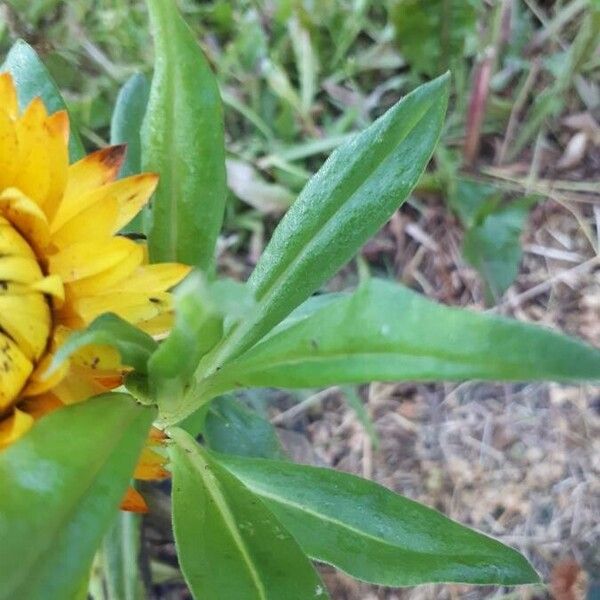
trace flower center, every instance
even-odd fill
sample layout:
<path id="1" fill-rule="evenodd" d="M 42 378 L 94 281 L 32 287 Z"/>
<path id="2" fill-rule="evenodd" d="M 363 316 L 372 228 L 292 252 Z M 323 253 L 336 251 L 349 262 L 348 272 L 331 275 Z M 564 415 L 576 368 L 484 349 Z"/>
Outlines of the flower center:
<path id="1" fill-rule="evenodd" d="M 0 215 L 0 416 L 15 405 L 26 386 L 27 382 L 46 350 L 52 327 L 51 309 L 43 290 L 44 275 L 37 258 L 29 243 L 7 218 Z"/>

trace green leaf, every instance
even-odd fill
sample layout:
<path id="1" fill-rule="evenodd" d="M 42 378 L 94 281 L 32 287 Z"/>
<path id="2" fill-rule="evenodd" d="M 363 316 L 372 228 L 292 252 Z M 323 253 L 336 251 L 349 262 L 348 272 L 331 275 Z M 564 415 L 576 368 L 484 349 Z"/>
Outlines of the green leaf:
<path id="1" fill-rule="evenodd" d="M 471 228 L 467 230 L 463 245 L 463 253 L 466 260 L 478 271 L 485 281 L 485 294 L 488 305 L 495 304 L 516 278 L 522 254 L 520 239 L 534 198 L 530 197 L 524 197 L 498 207 Z"/>
<path id="2" fill-rule="evenodd" d="M 146 76 L 140 73 L 136 73 L 130 77 L 120 90 L 116 102 L 111 121 L 110 140 L 112 144 L 126 144 L 127 148 L 124 162 L 120 170 L 119 176 L 124 178 L 141 172 L 141 138 L 140 133 L 149 98 L 150 84 Z M 144 233 L 144 224 L 148 217 L 148 207 L 144 206 L 142 210 L 123 228 L 122 233 Z"/>
<path id="3" fill-rule="evenodd" d="M 232 280 L 222 279 L 215 282 L 208 282 L 200 271 L 196 271 L 175 289 L 175 323 L 168 338 L 164 340 L 148 362 L 151 390 L 159 405 L 161 423 L 176 423 L 195 409 L 197 404 L 195 398 L 185 398 L 183 394 L 187 390 L 200 359 L 218 343 L 226 329 L 249 312 L 255 305 L 246 285 Z"/>
<path id="4" fill-rule="evenodd" d="M 19 103 L 22 110 L 36 97 L 41 97 L 49 113 L 51 114 L 60 110 L 67 110 L 67 107 L 56 85 L 48 71 L 33 48 L 23 40 L 18 40 L 11 48 L 0 71 L 7 71 L 11 73 L 17 87 Z M 75 162 L 84 156 L 85 151 L 74 124 L 70 117 L 69 155 L 71 162 Z"/>
<path id="5" fill-rule="evenodd" d="M 577 341 L 543 328 L 500 317 L 440 305 L 398 284 L 376 279 L 367 282 L 354 293 L 329 304 L 302 320 L 293 320 L 288 328 L 283 322 L 278 331 L 201 383 L 202 389 L 196 391 L 207 399 L 235 387 L 313 387 L 344 383 L 358 383 L 371 381 L 426 380 L 440 381 L 474 379 L 509 380 L 546 380 L 567 381 L 600 379 L 600 351 Z"/>
<path id="6" fill-rule="evenodd" d="M 77 331 L 71 335 L 63 345 L 57 350 L 50 367 L 50 373 L 55 370 L 76 351 L 88 345 L 110 345 L 118 350 L 123 364 L 130 366 L 144 374 L 147 370 L 147 364 L 148 360 L 157 347 L 157 343 L 149 335 L 112 313 L 106 313 L 95 319 L 86 329 Z"/>
<path id="7" fill-rule="evenodd" d="M 462 248 L 465 259 L 480 273 L 485 282 L 485 292 L 487 304 L 492 304 L 498 300 L 515 279 L 522 254 L 520 239 L 529 211 L 538 196 L 530 195 L 502 204 L 502 190 L 489 184 L 467 179 L 459 178 L 449 196 L 449 204 L 457 214 L 466 229 L 466 233 Z"/>
<path id="8" fill-rule="evenodd" d="M 294 536 L 305 552 L 314 559 L 331 564 L 356 578 L 383 585 L 404 586 L 436 582 L 456 582 L 512 585 L 537 582 L 539 578 L 527 561 L 517 552 L 488 537 L 462 526 L 436 511 L 396 494 L 374 483 L 349 474 L 326 469 L 268 460 L 233 457 L 219 457 L 220 462 L 261 499 Z"/>
<path id="9" fill-rule="evenodd" d="M 254 411 L 247 408 L 234 398 L 230 396 L 224 396 L 213 401 L 207 414 L 202 433 L 208 447 L 212 450 L 220 453 L 263 458 L 283 459 L 285 456 L 277 434 L 270 422 L 264 419 Z"/>
<path id="10" fill-rule="evenodd" d="M 293 16 L 288 22 L 288 27 L 291 43 L 294 53 L 296 65 L 299 77 L 300 89 L 301 111 L 303 115 L 308 116 L 312 108 L 313 102 L 319 86 L 318 80 L 319 70 L 319 58 L 309 30 L 298 16 Z"/>
<path id="11" fill-rule="evenodd" d="M 110 137 L 111 144 L 127 144 L 127 149 L 125 159 L 120 171 L 120 177 L 127 177 L 141 172 L 141 145 L 140 132 L 148 101 L 150 90 L 150 85 L 146 76 L 140 73 L 136 73 L 130 77 L 120 90 L 116 102 L 111 122 Z"/>
<path id="12" fill-rule="evenodd" d="M 277 228 L 249 281 L 257 300 L 257 307 L 218 348 L 205 370 L 222 366 L 231 356 L 237 355 L 255 343 L 325 282 L 384 224 L 412 190 L 426 166 L 439 137 L 447 104 L 449 76 L 445 75 L 410 93 L 366 130 L 333 152 L 322 168 L 309 182 Z"/>
<path id="13" fill-rule="evenodd" d="M 40 420 L 26 436 L 0 454 L 0 479 L 2 486 L 0 497 L 0 537 L 2 544 L 0 567 L 0 599 L 59 600 L 75 597 L 83 580 L 88 576 L 93 557 L 105 531 L 113 519 L 130 479 L 155 413 L 152 409 L 138 405 L 128 395 L 111 393 L 58 410 Z"/>
<path id="14" fill-rule="evenodd" d="M 467 41 L 476 36 L 476 8 L 478 4 L 473 0 L 396 0 L 391 2 L 390 17 L 396 32 L 396 39 L 403 56 L 414 69 L 429 76 L 434 76 L 447 69 L 457 60 L 462 59 Z"/>
<path id="15" fill-rule="evenodd" d="M 160 405 L 166 402 L 168 410 L 175 410 L 174 404 L 181 395 L 202 356 L 212 348 L 222 337 L 224 316 L 221 307 L 212 296 L 212 287 L 200 272 L 195 272 L 175 289 L 175 323 L 168 337 L 159 347 L 150 360 L 148 366 L 152 390 Z"/>
<path id="16" fill-rule="evenodd" d="M 324 599 L 328 597 L 316 572 L 293 538 L 281 525 L 260 500 L 223 467 L 215 461 L 183 430 L 175 428 L 170 433 L 175 442 L 170 449 L 173 468 L 173 522 L 180 566 L 195 598 L 217 599 L 236 598 L 247 600 L 291 600 Z"/>
<path id="17" fill-rule="evenodd" d="M 155 44 L 155 68 L 147 110 L 142 131 L 142 165 L 145 170 L 159 173 L 160 181 L 153 201 L 149 234 L 149 251 L 152 262 L 176 261 L 196 266 L 209 273 L 213 267 L 215 243 L 222 223 L 227 194 L 225 164 L 223 114 L 216 80 L 192 33 L 178 12 L 174 0 L 147 0 Z"/>
<path id="18" fill-rule="evenodd" d="M 107 600 L 143 600 L 147 597 L 141 577 L 139 560 L 141 541 L 141 515 L 123 511 L 120 511 L 104 538 L 101 555 L 104 579 L 107 593 Z"/>
<path id="19" fill-rule="evenodd" d="M 455 180 L 452 192 L 448 195 L 448 201 L 451 208 L 458 216 L 464 227 L 468 229 L 473 227 L 482 221 L 486 213 L 498 205 L 502 198 L 502 194 L 501 190 L 490 184 L 463 178 L 459 178 Z"/>

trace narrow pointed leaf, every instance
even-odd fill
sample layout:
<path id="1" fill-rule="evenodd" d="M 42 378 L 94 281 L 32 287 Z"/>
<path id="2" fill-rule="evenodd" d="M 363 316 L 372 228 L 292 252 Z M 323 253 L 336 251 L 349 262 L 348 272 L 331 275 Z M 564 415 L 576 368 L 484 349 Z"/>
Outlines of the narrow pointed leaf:
<path id="1" fill-rule="evenodd" d="M 0 599 L 59 600 L 75 597 L 83 581 L 87 578 L 94 554 L 114 517 L 132 474 L 155 413 L 152 409 L 139 406 L 129 395 L 113 393 L 104 395 L 57 411 L 41 419 L 23 439 L 0 454 L 0 479 L 2 486 L 0 497 Z"/>
<path id="2" fill-rule="evenodd" d="M 420 87 L 399 102 L 367 129 L 336 150 L 306 186 L 276 229 L 249 281 L 258 302 L 255 311 L 237 327 L 214 355 L 211 366 L 221 366 L 226 360 L 251 346 L 306 299 L 356 253 L 362 245 L 384 224 L 407 197 L 418 181 L 428 162 L 440 135 L 447 104 L 449 77 L 445 75 Z"/>
<path id="3" fill-rule="evenodd" d="M 267 460 L 220 456 L 219 460 L 266 504 L 298 541 L 305 552 L 314 559 L 332 564 L 356 578 L 383 585 L 404 586 L 436 582 L 456 582 L 512 585 L 537 582 L 539 578 L 533 569 L 519 553 L 495 540 L 462 526 L 436 511 L 396 494 L 372 482 L 333 470 Z"/>
<path id="4" fill-rule="evenodd" d="M 141 526 L 141 515 L 129 512 L 120 511 L 104 538 L 101 553 L 103 577 L 107 592 L 107 600 L 145 600 L 147 596 L 141 576 L 140 555 L 140 548 L 142 539 Z"/>
<path id="5" fill-rule="evenodd" d="M 492 305 L 498 302 L 500 298 L 517 277 L 519 270 L 519 265 L 523 254 L 520 241 L 532 203 L 533 197 L 523 197 L 498 207 L 482 218 L 480 222 L 466 230 L 462 251 L 464 257 L 480 274 L 483 278 L 485 283 L 485 295 L 487 304 Z"/>
<path id="6" fill-rule="evenodd" d="M 171 434 L 176 443 L 170 449 L 173 468 L 173 519 L 175 536 L 181 568 L 195 598 L 199 599 L 290 600 L 324 600 L 328 597 L 318 575 L 293 538 L 257 497 L 198 445 L 192 437 L 181 429 L 174 428 Z"/>
<path id="7" fill-rule="evenodd" d="M 150 84 L 146 76 L 140 73 L 135 73 L 127 81 L 120 90 L 116 102 L 111 121 L 110 139 L 111 145 L 126 144 L 127 148 L 124 162 L 120 170 L 119 177 L 125 177 L 141 173 L 141 129 L 147 106 L 150 89 Z M 121 232 L 128 233 L 144 233 L 144 217 L 149 209 L 145 206 Z"/>
<path id="8" fill-rule="evenodd" d="M 235 387 L 311 387 L 372 381 L 427 380 L 437 381 L 475 379 L 500 380 L 542 380 L 571 381 L 600 379 L 600 351 L 577 341 L 544 328 L 500 317 L 440 305 L 398 284 L 376 279 L 367 282 L 354 293 L 328 304 L 301 320 L 291 319 L 289 327 L 283 322 L 278 330 L 236 360 L 227 364 L 214 376 L 203 382 L 205 395 L 213 396 Z"/>
<path id="9" fill-rule="evenodd" d="M 17 87 L 19 104 L 22 110 L 36 97 L 41 97 L 50 115 L 58 110 L 68 109 L 55 82 L 35 51 L 25 40 L 18 40 L 11 48 L 4 63 L 0 68 L 0 72 L 7 71 L 11 73 Z M 74 162 L 83 157 L 85 151 L 76 129 L 74 122 L 70 118 L 69 153 L 70 161 Z"/>
<path id="10" fill-rule="evenodd" d="M 216 239 L 222 223 L 227 192 L 225 169 L 224 134 L 222 107 L 216 80 L 193 34 L 180 15 L 173 0 L 147 0 L 155 44 L 155 68 L 147 110 L 142 131 L 142 169 L 159 173 L 160 182 L 153 200 L 149 239 L 149 251 L 152 262 L 175 261 L 197 266 L 209 272 L 213 264 Z"/>
<path id="11" fill-rule="evenodd" d="M 150 89 L 150 85 L 146 76 L 140 73 L 136 73 L 130 77 L 119 91 L 111 121 L 110 138 L 111 144 L 127 144 L 125 160 L 120 171 L 120 177 L 127 177 L 141 172 L 141 143 L 140 132 L 147 106 Z"/>

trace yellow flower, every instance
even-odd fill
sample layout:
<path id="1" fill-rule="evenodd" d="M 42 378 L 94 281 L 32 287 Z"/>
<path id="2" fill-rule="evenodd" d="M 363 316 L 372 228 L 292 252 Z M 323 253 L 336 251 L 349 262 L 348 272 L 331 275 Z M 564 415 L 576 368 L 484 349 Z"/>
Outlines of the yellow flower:
<path id="1" fill-rule="evenodd" d="M 60 111 L 49 116 L 41 100 L 36 97 L 20 115 L 14 84 L 10 75 L 4 72 L 0 77 L 0 449 L 8 446 L 29 430 L 35 420 L 55 408 L 83 400 L 120 384 L 122 370 L 116 351 L 105 347 L 88 347 L 78 353 L 57 372 L 48 377 L 46 371 L 54 352 L 73 330 L 83 328 L 102 313 L 113 312 L 153 335 L 165 334 L 170 326 L 172 303 L 167 290 L 183 279 L 190 269 L 180 264 L 147 264 L 147 253 L 144 245 L 117 234 L 146 204 L 157 183 L 157 176 L 149 173 L 115 180 L 126 150 L 121 145 L 102 149 L 69 166 L 67 148 L 69 125 L 66 112 Z M 145 451 L 149 470 L 156 469 L 149 449 Z"/>

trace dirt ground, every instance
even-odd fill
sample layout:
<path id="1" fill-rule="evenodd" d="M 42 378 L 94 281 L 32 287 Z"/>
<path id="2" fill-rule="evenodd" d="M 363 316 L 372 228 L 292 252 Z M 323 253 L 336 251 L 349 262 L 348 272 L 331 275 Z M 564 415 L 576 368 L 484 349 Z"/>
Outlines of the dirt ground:
<path id="1" fill-rule="evenodd" d="M 513 590 L 451 585 L 438 585 L 398 591 L 363 585 L 324 567 L 323 574 L 335 600 L 531 598 L 580 599 L 591 593 L 593 581 L 600 579 L 600 387 L 550 384 L 496 385 L 470 382 L 458 385 L 372 384 L 360 389 L 381 443 L 376 450 L 358 419 L 335 387 L 303 401 L 304 411 L 294 407 L 276 417 L 277 422 L 296 433 L 282 435 L 298 460 L 323 464 L 368 477 L 400 493 L 431 506 L 520 550 L 531 560 L 549 586 Z M 520 276 L 496 310 L 521 319 L 560 329 L 600 346 L 600 264 L 598 248 L 600 205 L 589 202 L 559 204 L 549 199 L 533 211 L 524 243 L 525 250 Z M 460 231 L 449 213 L 433 202 L 420 211 L 405 206 L 364 253 L 373 261 L 393 265 L 396 277 L 447 303 L 482 309 L 482 292 L 476 276 L 460 257 Z"/>

